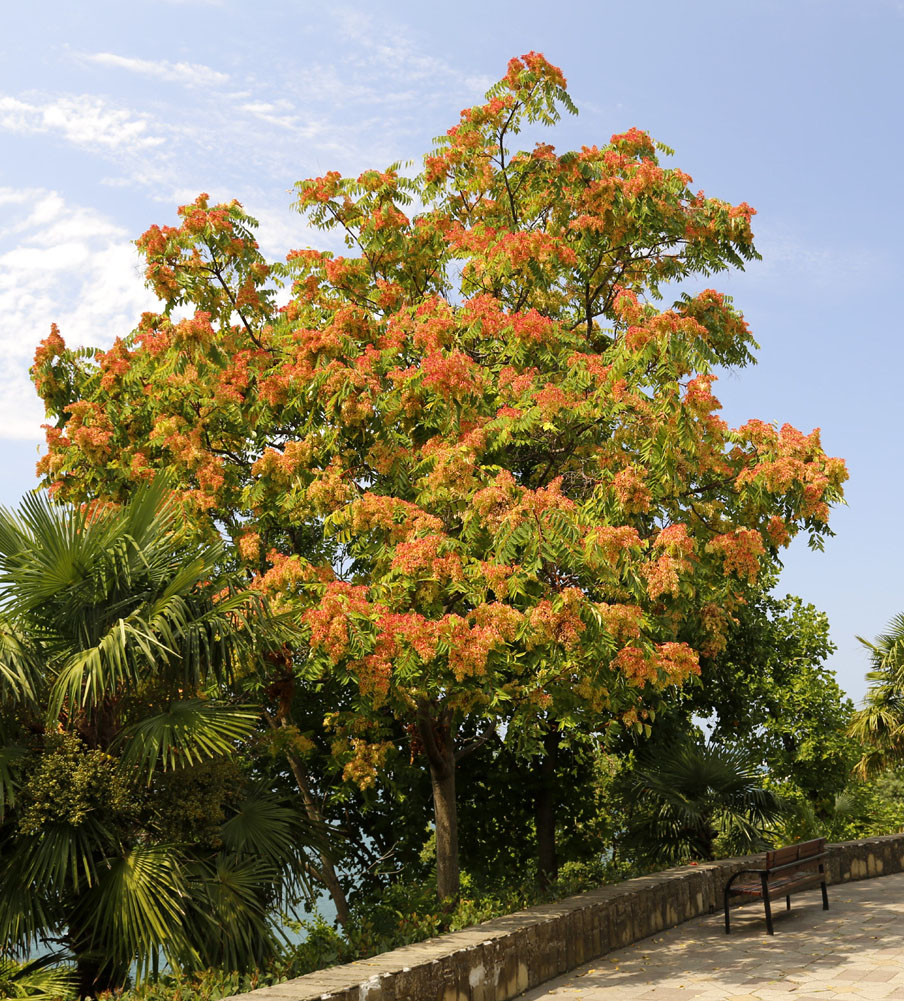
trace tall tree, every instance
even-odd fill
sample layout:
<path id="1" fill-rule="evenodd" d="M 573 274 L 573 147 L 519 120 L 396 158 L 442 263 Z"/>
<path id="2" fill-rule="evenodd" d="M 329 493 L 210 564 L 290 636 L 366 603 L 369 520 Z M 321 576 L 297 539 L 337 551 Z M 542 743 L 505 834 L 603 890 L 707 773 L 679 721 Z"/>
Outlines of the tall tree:
<path id="1" fill-rule="evenodd" d="M 160 954 L 181 968 L 221 964 L 237 970 L 264 962 L 276 947 L 270 913 L 299 892 L 310 832 L 301 815 L 268 787 L 265 777 L 234 761 L 236 746 L 256 730 L 260 713 L 231 696 L 230 680 L 247 644 L 249 629 L 268 628 L 258 598 L 232 589 L 221 571 L 222 545 L 196 543 L 162 480 L 137 490 L 127 506 L 68 506 L 31 495 L 16 514 L 0 511 L 0 880 L 0 952 L 9 957 L 49 942 L 62 947 L 61 958 L 74 960 L 80 996 L 124 986 L 133 963 L 141 976 L 156 966 Z M 53 985 L 53 972 L 26 966 L 11 979 Z"/>
<path id="2" fill-rule="evenodd" d="M 439 895 L 454 896 L 459 887 L 455 798 L 456 763 L 506 723 L 542 744 L 549 728 L 612 720 L 643 729 L 644 692 L 678 684 L 698 671 L 698 653 L 720 648 L 732 614 L 769 556 L 802 528 L 819 540 L 846 475 L 843 461 L 825 457 L 818 436 L 753 420 L 734 430 L 715 415 L 714 368 L 747 365 L 754 340 L 727 297 L 708 289 L 661 312 L 653 304 L 667 282 L 743 265 L 754 254 L 748 205 L 734 206 L 692 191 L 688 174 L 658 162 L 667 149 L 636 128 L 597 146 L 559 155 L 546 142 L 520 153 L 510 147 L 521 128 L 554 125 L 562 108 L 574 112 L 562 72 L 530 52 L 440 139 L 417 178 L 403 177 L 396 166 L 345 179 L 336 172 L 298 184 L 298 207 L 316 227 L 343 235 L 352 256 L 302 249 L 277 268 L 262 259 L 250 230 L 253 224 L 236 203 L 211 207 L 205 195 L 182 209 L 181 227 L 153 227 L 138 241 L 164 312 L 144 316 L 136 332 L 93 359 L 68 351 L 56 330 L 39 348 L 33 374 L 52 421 L 42 473 L 64 497 L 121 496 L 162 464 L 177 471 L 195 509 L 230 533 L 262 591 L 302 607 L 311 652 L 296 662 L 352 687 L 354 705 L 328 719 L 347 775 L 365 782 L 387 752 L 386 714 L 405 725 L 432 778 Z M 291 279 L 291 300 L 277 310 L 271 278 Z M 173 309 L 193 306 L 194 317 L 176 321 Z"/>

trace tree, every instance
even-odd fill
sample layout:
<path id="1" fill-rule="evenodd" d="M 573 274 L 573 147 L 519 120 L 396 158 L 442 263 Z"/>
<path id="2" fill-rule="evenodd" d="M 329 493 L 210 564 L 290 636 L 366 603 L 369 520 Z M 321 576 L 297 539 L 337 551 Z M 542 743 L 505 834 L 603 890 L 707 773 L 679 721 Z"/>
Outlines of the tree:
<path id="1" fill-rule="evenodd" d="M 680 684 L 699 670 L 698 655 L 720 649 L 733 612 L 768 557 L 803 528 L 818 544 L 846 474 L 842 460 L 826 458 L 817 436 L 755 420 L 732 430 L 715 414 L 714 368 L 743 366 L 751 360 L 751 333 L 726 297 L 708 289 L 661 312 L 652 304 L 669 281 L 718 272 L 754 257 L 750 209 L 693 193 L 687 173 L 658 163 L 666 148 L 635 128 L 604 145 L 558 155 L 548 143 L 517 153 L 509 145 L 522 128 L 556 124 L 562 107 L 574 112 L 561 71 L 531 52 L 441 139 L 415 179 L 392 167 L 350 179 L 333 172 L 298 184 L 298 207 L 319 229 L 342 234 L 353 256 L 301 249 L 279 267 L 263 260 L 238 203 L 211 207 L 205 195 L 181 210 L 181 227 L 152 227 L 138 242 L 164 311 L 145 315 L 134 334 L 92 358 L 67 350 L 56 329 L 37 351 L 33 375 L 52 421 L 41 472 L 62 497 L 122 497 L 160 465 L 174 469 L 193 509 L 230 536 L 262 591 L 302 609 L 310 647 L 296 652 L 295 670 L 331 676 L 354 695 L 351 710 L 328 718 L 346 775 L 366 784 L 390 749 L 390 720 L 401 722 L 432 777 L 439 896 L 457 894 L 456 763 L 506 725 L 539 748 L 550 729 L 615 722 L 644 730 L 646 692 Z M 277 309 L 272 278 L 292 281 L 290 301 Z M 172 310 L 187 305 L 194 317 L 176 321 Z"/>
<path id="2" fill-rule="evenodd" d="M 726 648 L 714 659 L 702 662 L 699 682 L 682 693 L 684 712 L 709 719 L 714 741 L 743 745 L 765 769 L 773 782 L 795 787 L 809 802 L 818 815 L 833 810 L 835 798 L 847 786 L 857 754 L 856 744 L 847 734 L 853 706 L 824 662 L 833 651 L 827 616 L 796 596 L 777 597 L 768 590 L 778 576 L 764 575 L 761 592 L 749 595 L 747 603 L 735 612 L 736 622 L 728 632 Z"/>
<path id="3" fill-rule="evenodd" d="M 869 686 L 862 708 L 853 714 L 849 732 L 864 749 L 856 770 L 862 778 L 874 776 L 890 766 L 900 764 L 904 755 L 904 614 L 895 616 L 874 643 L 861 639 L 870 652 L 873 669 L 867 675 Z"/>
<path id="4" fill-rule="evenodd" d="M 64 947 L 60 957 L 73 959 L 80 996 L 124 985 L 134 962 L 140 976 L 156 967 L 161 952 L 173 966 L 225 965 L 239 970 L 263 963 L 275 948 L 270 909 L 287 905 L 300 890 L 309 826 L 248 762 L 237 764 L 234 750 L 258 728 L 258 709 L 237 703 L 229 683 L 248 648 L 249 629 L 267 630 L 268 622 L 260 600 L 231 586 L 222 573 L 223 546 L 196 543 L 162 479 L 137 489 L 125 507 L 86 505 L 77 509 L 33 495 L 25 499 L 18 514 L 0 510 L 0 880 L 0 941 L 3 955 L 23 955 L 40 943 Z M 11 982 L 53 987 L 60 973 L 31 965 L 10 972 Z"/>

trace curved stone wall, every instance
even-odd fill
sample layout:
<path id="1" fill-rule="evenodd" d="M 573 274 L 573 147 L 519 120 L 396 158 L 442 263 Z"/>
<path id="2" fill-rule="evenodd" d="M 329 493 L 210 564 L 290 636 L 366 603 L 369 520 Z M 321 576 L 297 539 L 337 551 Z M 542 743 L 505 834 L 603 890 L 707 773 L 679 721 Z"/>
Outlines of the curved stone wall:
<path id="1" fill-rule="evenodd" d="M 722 906 L 722 891 L 726 880 L 737 870 L 755 864 L 756 856 L 675 868 L 521 911 L 470 928 L 345 965 L 322 970 L 278 985 L 235 996 L 232 1001 L 474 1001 L 508 1001 L 524 991 L 599 956 Z M 830 845 L 829 876 L 832 884 L 904 871 L 904 834 Z"/>

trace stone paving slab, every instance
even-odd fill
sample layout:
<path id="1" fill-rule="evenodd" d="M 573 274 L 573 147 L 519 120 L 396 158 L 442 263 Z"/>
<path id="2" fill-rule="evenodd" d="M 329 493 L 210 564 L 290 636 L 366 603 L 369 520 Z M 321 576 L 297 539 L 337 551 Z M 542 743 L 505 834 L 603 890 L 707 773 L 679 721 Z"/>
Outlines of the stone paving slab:
<path id="1" fill-rule="evenodd" d="M 528 1001 L 733 1001 L 904 1001 L 904 872 L 882 878 L 829 886 L 830 911 L 823 911 L 819 891 L 794 894 L 790 913 L 778 902 L 773 905 L 775 936 L 767 936 L 761 902 L 732 909 L 732 935 L 725 935 L 722 913 L 697 918 L 612 953 L 519 996 Z"/>

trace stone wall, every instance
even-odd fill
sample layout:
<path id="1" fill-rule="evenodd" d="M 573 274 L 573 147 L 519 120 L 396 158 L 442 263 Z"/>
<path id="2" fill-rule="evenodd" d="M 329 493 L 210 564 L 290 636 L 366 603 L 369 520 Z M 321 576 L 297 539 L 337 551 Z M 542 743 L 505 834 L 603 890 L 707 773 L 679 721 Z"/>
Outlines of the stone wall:
<path id="1" fill-rule="evenodd" d="M 675 868 L 501 917 L 473 927 L 342 966 L 332 968 L 235 997 L 232 1001 L 473 1001 L 507 1001 L 531 987 L 604 954 L 722 906 L 722 893 L 726 880 L 739 869 L 756 864 L 755 856 Z M 829 874 L 831 884 L 904 871 L 904 834 L 830 845 Z"/>

